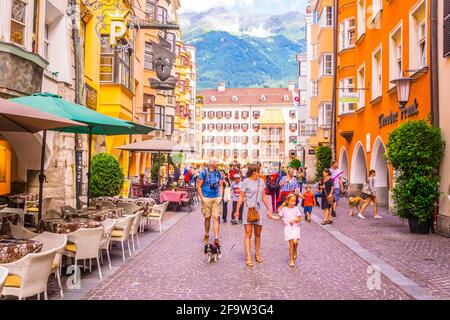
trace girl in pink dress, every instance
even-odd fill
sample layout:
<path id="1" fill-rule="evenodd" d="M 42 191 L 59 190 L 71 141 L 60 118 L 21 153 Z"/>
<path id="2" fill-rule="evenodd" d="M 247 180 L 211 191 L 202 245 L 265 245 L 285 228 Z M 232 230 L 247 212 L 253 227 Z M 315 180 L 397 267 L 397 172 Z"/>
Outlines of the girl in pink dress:
<path id="1" fill-rule="evenodd" d="M 289 249 L 290 257 L 289 266 L 294 268 L 295 264 L 295 260 L 297 259 L 297 252 L 298 244 L 300 237 L 300 231 L 301 213 L 299 209 L 296 205 L 297 201 L 297 198 L 295 194 L 290 194 L 279 210 L 280 219 L 281 217 L 285 224 L 284 235 L 286 241 L 289 241 Z"/>

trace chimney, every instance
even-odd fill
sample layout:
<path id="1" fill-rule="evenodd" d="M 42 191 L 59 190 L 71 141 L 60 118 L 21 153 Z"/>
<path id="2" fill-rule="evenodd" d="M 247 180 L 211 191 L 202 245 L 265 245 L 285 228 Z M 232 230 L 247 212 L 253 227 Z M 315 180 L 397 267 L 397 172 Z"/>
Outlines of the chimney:
<path id="1" fill-rule="evenodd" d="M 289 81 L 288 88 L 289 91 L 294 91 L 295 89 L 295 81 Z"/>
<path id="2" fill-rule="evenodd" d="M 220 82 L 218 86 L 218 91 L 220 92 L 224 92 L 225 90 L 225 82 Z"/>

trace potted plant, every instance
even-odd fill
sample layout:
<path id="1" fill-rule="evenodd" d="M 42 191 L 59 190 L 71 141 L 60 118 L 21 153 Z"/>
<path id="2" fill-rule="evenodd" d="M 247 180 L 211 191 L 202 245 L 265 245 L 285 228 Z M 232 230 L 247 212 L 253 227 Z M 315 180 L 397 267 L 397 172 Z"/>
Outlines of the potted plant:
<path id="1" fill-rule="evenodd" d="M 418 120 L 414 121 L 409 121 L 401 125 L 389 135 L 389 140 L 387 146 L 387 157 L 397 173 L 393 190 L 394 210 L 394 214 L 404 219 L 408 219 L 410 232 L 415 233 L 428 234 L 432 225 L 435 206 L 435 201 L 439 195 L 439 177 L 436 172 L 443 156 L 444 144 L 441 135 L 440 129 L 430 125 L 424 120 Z"/>
<path id="2" fill-rule="evenodd" d="M 119 163 L 113 156 L 107 153 L 99 153 L 93 157 L 91 167 L 91 186 L 90 193 L 92 198 L 101 197 L 110 197 L 119 195 L 124 182 L 124 175 Z"/>

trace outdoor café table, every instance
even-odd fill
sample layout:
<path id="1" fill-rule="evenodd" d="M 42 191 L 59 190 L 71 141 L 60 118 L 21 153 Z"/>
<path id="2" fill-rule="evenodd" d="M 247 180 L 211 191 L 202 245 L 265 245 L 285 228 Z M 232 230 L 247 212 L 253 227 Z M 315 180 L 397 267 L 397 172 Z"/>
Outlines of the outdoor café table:
<path id="1" fill-rule="evenodd" d="M 112 208 L 114 209 L 92 210 L 79 210 L 72 212 L 68 212 L 69 215 L 73 218 L 86 218 L 92 220 L 101 222 L 109 218 L 115 219 L 121 217 L 123 217 L 125 213 L 123 208 Z"/>
<path id="2" fill-rule="evenodd" d="M 38 241 L 23 239 L 18 239 L 6 236 L 0 236 L 0 264 L 10 263 L 20 259 L 30 253 L 36 253 L 40 251 L 44 244 Z"/>
<path id="3" fill-rule="evenodd" d="M 184 198 L 189 196 L 187 191 L 175 191 L 167 190 L 160 193 L 160 200 L 162 204 L 163 202 L 176 203 L 178 207 L 179 206 L 181 205 L 181 200 Z"/>
<path id="4" fill-rule="evenodd" d="M 91 219 L 83 218 L 73 218 L 68 220 L 60 219 L 52 219 L 42 220 L 38 228 L 41 232 L 46 231 L 61 234 L 65 234 L 74 232 L 79 229 L 84 228 L 96 228 L 102 225 L 100 221 L 96 221 Z"/>

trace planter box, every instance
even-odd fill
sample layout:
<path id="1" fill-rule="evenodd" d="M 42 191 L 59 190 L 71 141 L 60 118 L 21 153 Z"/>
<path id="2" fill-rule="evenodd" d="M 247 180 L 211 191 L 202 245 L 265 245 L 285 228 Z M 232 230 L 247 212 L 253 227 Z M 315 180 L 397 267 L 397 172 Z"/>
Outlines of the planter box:
<path id="1" fill-rule="evenodd" d="M 429 234 L 431 227 L 431 221 L 427 221 L 419 223 L 417 219 L 408 219 L 409 226 L 410 230 L 411 233 L 422 234 Z"/>

